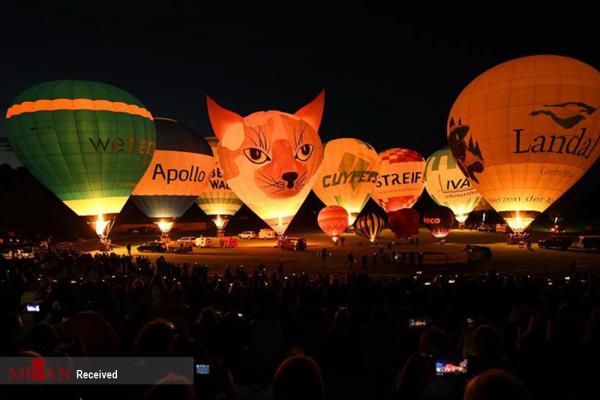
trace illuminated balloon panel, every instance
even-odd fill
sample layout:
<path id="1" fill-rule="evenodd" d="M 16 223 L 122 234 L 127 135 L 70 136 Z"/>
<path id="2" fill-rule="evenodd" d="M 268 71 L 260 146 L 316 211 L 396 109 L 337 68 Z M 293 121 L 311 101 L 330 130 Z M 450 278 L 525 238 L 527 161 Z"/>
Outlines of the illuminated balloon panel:
<path id="1" fill-rule="evenodd" d="M 146 170 L 154 154 L 156 141 L 155 128 L 152 115 L 139 100 L 127 92 L 110 85 L 90 81 L 65 80 L 47 82 L 30 87 L 13 100 L 7 111 L 5 124 L 11 146 L 29 171 L 34 176 L 79 216 L 97 216 L 98 220 L 104 221 L 103 214 L 116 214 L 120 211 L 134 188 Z"/>
<path id="2" fill-rule="evenodd" d="M 348 226 L 352 225 L 354 221 L 368 200 L 375 187 L 380 165 L 379 157 L 376 151 L 366 142 L 352 138 L 343 138 L 329 141 L 325 147 L 324 159 L 318 174 L 318 178 L 312 190 L 326 206 L 337 205 L 344 207 L 349 215 Z"/>
<path id="3" fill-rule="evenodd" d="M 454 215 L 450 209 L 446 207 L 437 207 L 427 211 L 424 215 L 423 221 L 430 231 L 432 235 L 436 238 L 440 239 L 444 239 L 450 232 L 454 221 Z"/>
<path id="4" fill-rule="evenodd" d="M 211 147 L 212 151 L 215 156 L 213 159 L 214 164 L 210 176 L 209 183 L 205 191 L 197 198 L 196 203 L 206 215 L 213 217 L 213 221 L 217 227 L 219 231 L 223 231 L 231 216 L 235 215 L 244 204 L 234 193 L 228 185 L 223 176 L 222 170 L 220 169 L 216 155 L 217 151 L 218 141 L 217 137 L 212 136 L 206 138 Z"/>
<path id="5" fill-rule="evenodd" d="M 155 118 L 157 142 L 156 149 L 150 165 L 132 193 L 132 201 L 150 218 L 154 219 L 158 223 L 163 222 L 161 229 L 164 233 L 168 232 L 173 224 L 174 220 L 182 216 L 196 200 L 207 188 L 209 175 L 214 163 L 210 146 L 202 136 L 192 129 L 174 120 L 162 118 Z"/>
<path id="6" fill-rule="evenodd" d="M 423 173 L 425 162 L 424 158 L 417 152 L 412 150 L 399 148 L 394 148 L 381 152 L 379 155 L 381 163 L 376 186 L 372 195 L 373 199 L 387 212 L 413 207 L 423 192 L 424 186 Z"/>
<path id="7" fill-rule="evenodd" d="M 380 216 L 376 213 L 370 213 L 359 217 L 356 221 L 355 225 L 356 229 L 359 233 L 367 238 L 372 243 L 374 243 L 379 235 L 385 224 L 385 220 Z"/>
<path id="8" fill-rule="evenodd" d="M 323 148 L 318 132 L 324 106 L 324 91 L 317 98 L 294 114 L 290 114 L 278 111 L 266 111 L 256 112 L 243 118 L 234 112 L 224 109 L 211 99 L 207 99 L 208 112 L 213 129 L 219 140 L 217 155 L 224 179 L 236 195 L 254 212 L 280 235 L 284 233 L 292 219 L 310 191 L 317 177 L 316 173 L 323 158 Z"/>
<path id="9" fill-rule="evenodd" d="M 419 233 L 419 214 L 413 209 L 407 208 L 388 212 L 388 224 L 391 231 L 395 234 L 396 238 L 408 238 Z"/>
<path id="10" fill-rule="evenodd" d="M 318 224 L 325 234 L 330 237 L 335 244 L 346 228 L 348 220 L 348 213 L 343 207 L 337 206 L 326 206 L 318 213 Z"/>
<path id="11" fill-rule="evenodd" d="M 458 222 L 463 223 L 467 218 L 469 214 L 477 205 L 481 198 L 479 192 L 474 188 L 458 166 L 451 152 L 448 148 L 444 148 L 432 154 L 427 160 L 425 168 L 425 187 L 429 195 L 438 205 L 450 208 L 453 212 Z"/>
<path id="12" fill-rule="evenodd" d="M 598 158 L 600 151 L 600 73 L 592 67 L 575 59 L 559 56 L 542 55 L 520 58 L 498 65 L 479 76 L 464 89 L 452 107 L 448 121 L 448 143 L 459 167 L 489 204 L 504 217 L 509 226 L 516 232 L 523 230 L 578 180 Z"/>

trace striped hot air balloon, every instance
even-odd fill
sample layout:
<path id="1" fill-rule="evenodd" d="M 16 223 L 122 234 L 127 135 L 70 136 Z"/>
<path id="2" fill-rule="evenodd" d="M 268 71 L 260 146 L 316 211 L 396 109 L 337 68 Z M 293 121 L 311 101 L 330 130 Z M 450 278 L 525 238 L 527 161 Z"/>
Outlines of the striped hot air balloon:
<path id="1" fill-rule="evenodd" d="M 201 135 L 192 129 L 172 119 L 155 118 L 157 142 L 156 149 L 150 165 L 142 178 L 132 193 L 132 201 L 150 218 L 157 224 L 163 234 L 168 234 L 177 219 L 183 215 L 194 203 L 198 195 L 202 194 L 207 188 L 209 175 L 213 166 L 213 159 L 211 150 L 209 145 Z"/>
<path id="2" fill-rule="evenodd" d="M 420 197 L 424 189 L 423 173 L 425 162 L 423 156 L 417 152 L 409 149 L 397 148 L 393 148 L 379 153 L 381 164 L 377 181 L 372 197 L 386 212 L 396 211 L 405 208 L 411 208 L 417 201 Z"/>
<path id="3" fill-rule="evenodd" d="M 154 154 L 156 143 L 155 127 L 152 115 L 138 99 L 126 92 L 113 86 L 98 82 L 74 80 L 63 80 L 43 83 L 30 87 L 13 100 L 7 111 L 5 124 L 10 144 L 29 172 L 79 216 L 89 217 L 94 220 L 96 232 L 101 238 L 108 233 L 111 217 L 120 212 L 132 191 L 146 170 Z"/>
<path id="4" fill-rule="evenodd" d="M 318 213 L 318 225 L 328 237 L 329 236 L 335 244 L 345 230 L 348 222 L 348 213 L 343 207 L 337 206 L 326 206 Z"/>
<path id="5" fill-rule="evenodd" d="M 211 147 L 212 151 L 215 156 L 213 160 L 214 161 L 213 168 L 210 175 L 209 183 L 205 191 L 197 198 L 196 203 L 206 215 L 211 217 L 217 228 L 219 233 L 223 233 L 225 227 L 229 221 L 230 217 L 236 214 L 238 210 L 242 207 L 243 203 L 230 188 L 224 178 L 216 156 L 216 149 L 218 145 L 218 138 L 213 136 L 205 138 Z"/>
<path id="6" fill-rule="evenodd" d="M 374 243 L 379 235 L 385 224 L 385 220 L 380 216 L 376 213 L 368 213 L 370 214 L 363 215 L 358 218 L 355 223 L 355 228 L 357 232 L 369 239 L 370 243 Z"/>
<path id="7" fill-rule="evenodd" d="M 479 192 L 472 186 L 470 181 L 463 173 L 458 166 L 449 148 L 446 147 L 432 154 L 427 160 L 425 167 L 425 186 L 427 191 L 430 196 L 438 205 L 450 208 L 453 212 L 457 221 L 462 224 L 467 218 L 469 214 L 477 205 L 481 199 Z"/>

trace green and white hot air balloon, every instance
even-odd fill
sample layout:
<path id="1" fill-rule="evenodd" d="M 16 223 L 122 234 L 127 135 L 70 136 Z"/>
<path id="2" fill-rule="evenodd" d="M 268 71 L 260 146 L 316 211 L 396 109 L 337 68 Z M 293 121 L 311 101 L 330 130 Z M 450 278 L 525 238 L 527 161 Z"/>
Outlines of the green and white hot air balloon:
<path id="1" fill-rule="evenodd" d="M 427 159 L 425 166 L 425 187 L 429 195 L 438 205 L 450 208 L 454 214 L 456 219 L 460 224 L 464 223 L 470 213 L 477 205 L 481 199 L 479 192 L 472 186 L 470 181 L 463 173 L 458 166 L 450 150 L 446 147 L 435 152 Z"/>
<path id="2" fill-rule="evenodd" d="M 12 101 L 7 111 L 5 124 L 11 146 L 28 170 L 66 205 L 78 215 L 90 219 L 95 225 L 96 233 L 103 238 L 107 233 L 112 217 L 119 213 L 136 185 L 148 167 L 156 147 L 155 125 L 151 114 L 139 100 L 127 92 L 110 85 L 98 82 L 74 80 L 61 80 L 42 83 L 28 88 Z"/>

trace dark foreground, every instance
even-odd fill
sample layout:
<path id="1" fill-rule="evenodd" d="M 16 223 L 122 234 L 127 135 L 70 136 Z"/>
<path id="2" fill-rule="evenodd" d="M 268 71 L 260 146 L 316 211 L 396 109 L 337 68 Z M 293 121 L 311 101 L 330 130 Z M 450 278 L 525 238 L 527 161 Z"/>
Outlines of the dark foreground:
<path id="1" fill-rule="evenodd" d="M 2 388 L 2 398 L 59 395 L 63 398 L 105 399 L 110 398 L 289 399 L 322 399 L 321 391 L 328 399 L 410 399 L 425 398 L 462 399 L 466 383 L 471 381 L 469 391 L 495 387 L 494 392 L 517 399 L 529 393 L 539 399 L 597 399 L 596 381 L 600 351 L 600 279 L 593 273 L 577 269 L 547 277 L 522 274 L 439 275 L 415 270 L 407 277 L 371 276 L 365 273 L 307 275 L 287 272 L 285 264 L 264 269 L 251 264 L 242 269 L 228 269 L 218 276 L 204 267 L 170 264 L 160 259 L 155 265 L 145 258 L 67 253 L 51 255 L 42 262 L 3 263 L 0 301 L 2 305 L 1 354 L 35 356 L 187 355 L 212 366 L 210 379 L 196 385 L 70 388 L 66 387 Z M 467 374 L 445 377 L 435 376 L 435 360 L 460 360 L 468 358 Z M 39 303 L 40 313 L 25 312 L 24 304 Z M 415 319 L 426 327 L 409 327 L 410 319 Z"/>

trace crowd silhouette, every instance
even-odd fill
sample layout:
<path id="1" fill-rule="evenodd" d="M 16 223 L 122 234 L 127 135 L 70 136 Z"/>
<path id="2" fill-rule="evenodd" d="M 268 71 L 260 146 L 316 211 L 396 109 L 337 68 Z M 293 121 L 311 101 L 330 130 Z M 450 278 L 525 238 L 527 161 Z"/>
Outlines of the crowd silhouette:
<path id="1" fill-rule="evenodd" d="M 189 356 L 210 366 L 210 377 L 192 382 L 172 373 L 162 379 L 177 385 L 82 387 L 22 387 L 4 390 L 5 394 L 60 393 L 61 398 L 196 399 L 484 399 L 598 399 L 595 378 L 600 370 L 600 279 L 594 275 L 576 272 L 557 276 L 508 275 L 492 272 L 473 275 L 438 275 L 434 270 L 418 271 L 405 277 L 371 276 L 362 270 L 349 274 L 286 274 L 284 265 L 228 268 L 220 274 L 212 274 L 205 265 L 173 264 L 160 257 L 155 264 L 147 258 L 100 253 L 93 256 L 74 252 L 50 252 L 39 260 L 1 260 L 0 300 L 2 305 L 0 356 L 48 357 L 53 356 Z M 468 360 L 467 372 L 442 377 L 435 372 L 439 360 Z M 38 304 L 40 312 L 27 312 L 26 304 Z"/>

